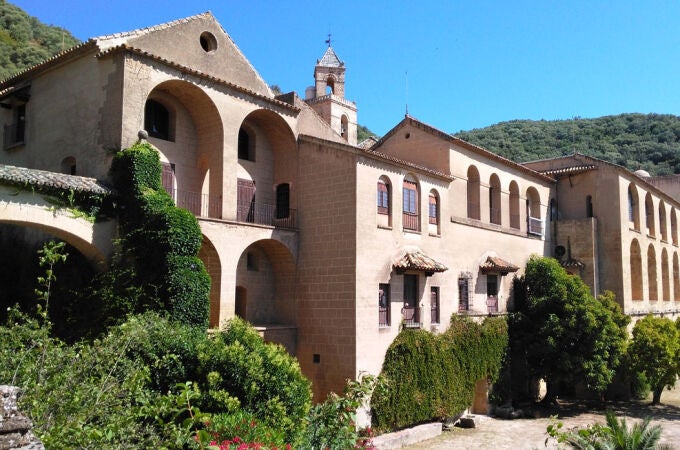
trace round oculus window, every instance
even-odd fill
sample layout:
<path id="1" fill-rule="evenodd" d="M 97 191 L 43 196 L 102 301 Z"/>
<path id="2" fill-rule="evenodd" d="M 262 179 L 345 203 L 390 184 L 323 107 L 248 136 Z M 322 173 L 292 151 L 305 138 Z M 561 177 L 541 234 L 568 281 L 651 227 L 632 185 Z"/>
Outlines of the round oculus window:
<path id="1" fill-rule="evenodd" d="M 201 47 L 205 52 L 209 53 L 214 52 L 217 48 L 217 40 L 215 36 L 211 33 L 206 31 L 201 34 L 199 39 Z"/>

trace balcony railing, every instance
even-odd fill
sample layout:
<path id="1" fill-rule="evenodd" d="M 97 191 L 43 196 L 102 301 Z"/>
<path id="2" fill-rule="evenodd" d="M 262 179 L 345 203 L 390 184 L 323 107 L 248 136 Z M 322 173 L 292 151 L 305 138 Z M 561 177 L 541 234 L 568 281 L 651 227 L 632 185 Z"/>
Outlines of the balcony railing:
<path id="1" fill-rule="evenodd" d="M 527 233 L 532 235 L 543 236 L 543 221 L 539 218 L 527 217 Z"/>
<path id="2" fill-rule="evenodd" d="M 498 300 L 497 296 L 488 296 L 486 302 L 489 314 L 498 313 Z"/>
<path id="3" fill-rule="evenodd" d="M 239 204 L 237 208 L 237 221 L 286 228 L 296 228 L 296 210 L 289 208 L 284 210 L 278 211 L 275 205 L 264 204 L 255 202 L 248 204 Z"/>
<path id="4" fill-rule="evenodd" d="M 402 315 L 402 320 L 406 328 L 421 328 L 420 315 L 420 307 L 404 306 L 401 311 Z"/>
<path id="5" fill-rule="evenodd" d="M 389 327 L 390 325 L 390 315 L 389 308 L 387 307 L 379 307 L 379 326 L 382 327 Z"/>
<path id="6" fill-rule="evenodd" d="M 191 212 L 197 217 L 219 218 L 221 217 L 222 197 L 218 195 L 212 195 L 180 190 L 175 190 L 173 197 L 175 199 L 177 206 L 186 209 Z"/>
<path id="7" fill-rule="evenodd" d="M 403 213 L 403 227 L 405 230 L 420 231 L 420 216 L 417 214 Z"/>

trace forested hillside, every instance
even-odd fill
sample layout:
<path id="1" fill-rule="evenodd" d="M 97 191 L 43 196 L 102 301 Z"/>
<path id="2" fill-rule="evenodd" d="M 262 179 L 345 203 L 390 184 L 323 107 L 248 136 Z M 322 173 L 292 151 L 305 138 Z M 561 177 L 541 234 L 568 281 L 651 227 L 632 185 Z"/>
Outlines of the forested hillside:
<path id="1" fill-rule="evenodd" d="M 621 165 L 631 170 L 645 169 L 654 175 L 666 175 L 680 172 L 680 117 L 672 115 L 650 114 L 621 114 L 591 119 L 576 118 L 569 120 L 545 121 L 518 120 L 501 123 L 484 128 L 457 132 L 455 136 L 484 148 L 517 162 L 523 162 L 568 154 L 576 151 Z"/>
<path id="2" fill-rule="evenodd" d="M 3 0 L 0 0 L 0 80 L 4 80 L 13 74 L 25 68 L 38 63 L 65 49 L 72 47 L 79 42 L 71 33 L 62 28 L 43 24 L 37 18 L 29 16 L 21 9 Z"/>

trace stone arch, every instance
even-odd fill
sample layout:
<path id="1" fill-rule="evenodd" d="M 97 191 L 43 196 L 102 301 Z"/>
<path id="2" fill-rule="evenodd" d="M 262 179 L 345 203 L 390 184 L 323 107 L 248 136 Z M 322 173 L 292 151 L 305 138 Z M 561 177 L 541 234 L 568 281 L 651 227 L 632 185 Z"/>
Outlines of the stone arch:
<path id="1" fill-rule="evenodd" d="M 680 263 L 678 257 L 678 253 L 674 251 L 673 258 L 673 300 L 677 302 L 680 301 Z"/>
<path id="2" fill-rule="evenodd" d="M 377 198 L 377 218 L 379 226 L 390 227 L 392 226 L 392 207 L 393 187 L 390 179 L 387 175 L 382 175 L 377 182 L 376 196 Z"/>
<path id="3" fill-rule="evenodd" d="M 647 193 L 645 197 L 645 209 L 646 225 L 647 235 L 652 236 L 650 237 L 655 237 L 656 233 L 655 224 L 655 217 L 653 203 L 653 199 L 650 193 Z"/>
<path id="4" fill-rule="evenodd" d="M 348 130 L 349 122 L 348 118 L 346 114 L 341 115 L 341 126 L 340 131 L 341 129 L 341 135 L 343 139 L 348 140 Z"/>
<path id="5" fill-rule="evenodd" d="M 535 187 L 531 186 L 526 190 L 526 209 L 527 231 L 530 234 L 543 236 L 543 226 L 541 216 L 541 206 L 540 195 Z"/>
<path id="6" fill-rule="evenodd" d="M 497 174 L 493 173 L 490 178 L 489 183 L 489 211 L 490 223 L 494 224 L 501 225 L 502 218 L 501 197 L 501 185 L 500 180 Z"/>
<path id="7" fill-rule="evenodd" d="M 209 328 L 218 328 L 220 325 L 220 301 L 222 278 L 222 269 L 219 254 L 210 239 L 203 235 L 203 239 L 201 247 L 199 251 L 198 256 L 203 263 L 211 279 L 209 319 Z"/>
<path id="8" fill-rule="evenodd" d="M 510 228 L 520 229 L 520 197 L 518 183 L 514 180 L 510 182 L 509 189 Z"/>
<path id="9" fill-rule="evenodd" d="M 666 206 L 664 201 L 660 199 L 658 209 L 659 225 L 660 237 L 661 235 L 661 240 L 667 242 L 668 240 L 667 226 L 666 213 Z"/>
<path id="10" fill-rule="evenodd" d="M 670 276 L 668 256 L 667 250 L 663 247 L 661 257 L 661 265 L 662 287 L 662 296 L 664 301 L 670 301 L 670 295 L 671 297 L 670 288 Z"/>
<path id="11" fill-rule="evenodd" d="M 170 164 L 174 167 L 177 192 L 176 199 L 178 206 L 188 209 L 197 216 L 207 216 L 220 218 L 222 214 L 221 208 L 223 153 L 224 132 L 220 113 L 213 101 L 199 86 L 182 80 L 169 80 L 158 84 L 148 93 L 147 100 L 161 103 L 170 113 L 170 132 L 168 140 L 151 136 L 148 140 L 158 148 L 163 162 Z"/>
<path id="12" fill-rule="evenodd" d="M 671 207 L 670 217 L 671 229 L 671 240 L 673 244 L 674 245 L 678 245 L 678 237 L 677 218 L 676 211 L 674 207 Z"/>
<path id="13" fill-rule="evenodd" d="M 481 219 L 480 210 L 480 177 L 478 169 L 474 165 L 470 165 L 467 171 L 467 212 L 468 218 L 479 220 Z"/>
<path id="14" fill-rule="evenodd" d="M 632 300 L 643 300 L 644 296 L 643 291 L 643 283 L 642 260 L 641 248 L 637 239 L 633 239 L 630 248 L 630 268 L 631 294 Z"/>
<path id="15" fill-rule="evenodd" d="M 650 301 L 658 301 L 658 285 L 657 268 L 656 253 L 653 244 L 649 244 L 647 251 L 647 256 L 648 290 L 648 297 Z"/>
<path id="16" fill-rule="evenodd" d="M 72 156 L 68 156 L 61 161 L 61 173 L 72 175 L 76 175 L 77 169 L 76 158 Z"/>

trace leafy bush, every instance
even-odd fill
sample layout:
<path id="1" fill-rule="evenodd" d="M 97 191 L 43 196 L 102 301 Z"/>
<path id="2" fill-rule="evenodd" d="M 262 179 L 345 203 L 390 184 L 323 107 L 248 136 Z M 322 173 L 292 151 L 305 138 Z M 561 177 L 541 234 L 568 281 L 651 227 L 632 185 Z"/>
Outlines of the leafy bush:
<path id="1" fill-rule="evenodd" d="M 375 426 L 381 431 L 397 429 L 436 419 L 440 420 L 458 415 L 470 405 L 473 399 L 475 383 L 481 379 L 494 379 L 498 376 L 507 345 L 507 325 L 503 318 L 486 319 L 484 325 L 477 324 L 468 318 L 454 315 L 451 320 L 451 328 L 441 335 L 435 335 L 426 331 L 403 329 L 387 351 L 381 374 L 387 379 L 388 389 L 375 392 L 371 400 L 372 412 Z"/>

